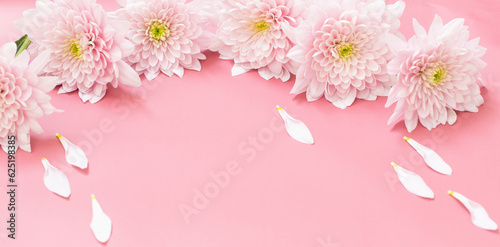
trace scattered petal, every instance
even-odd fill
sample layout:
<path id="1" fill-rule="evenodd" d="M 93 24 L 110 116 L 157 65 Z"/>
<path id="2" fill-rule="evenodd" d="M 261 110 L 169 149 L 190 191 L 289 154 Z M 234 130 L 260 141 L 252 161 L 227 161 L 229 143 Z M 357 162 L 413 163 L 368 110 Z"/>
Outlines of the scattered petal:
<path id="1" fill-rule="evenodd" d="M 58 83 L 57 78 L 58 77 L 46 76 L 40 76 L 42 77 L 38 77 L 38 84 L 39 88 L 42 92 L 47 93 L 53 90 Z"/>
<path id="2" fill-rule="evenodd" d="M 91 195 L 92 203 L 92 213 L 93 211 L 92 220 L 90 226 L 93 232 L 95 237 L 99 242 L 104 243 L 108 241 L 110 237 L 112 229 L 112 224 L 111 220 L 103 211 L 100 205 L 93 194 Z"/>
<path id="3" fill-rule="evenodd" d="M 410 192 L 421 197 L 428 198 L 434 198 L 434 194 L 432 190 L 428 187 L 424 180 L 417 174 L 407 170 L 392 162 L 391 164 L 395 170 L 397 174 L 399 179 L 405 188 Z"/>
<path id="4" fill-rule="evenodd" d="M 283 109 L 279 106 L 277 105 L 276 107 L 279 113 L 283 119 L 284 120 L 286 129 L 290 136 L 294 139 L 300 142 L 307 144 L 313 144 L 314 142 L 313 138 L 311 133 L 307 127 L 302 121 L 298 120 L 297 120 L 292 117 Z"/>
<path id="5" fill-rule="evenodd" d="M 434 170 L 440 173 L 447 175 L 451 175 L 452 173 L 452 169 L 436 152 L 431 149 L 420 144 L 414 140 L 410 138 L 404 136 L 404 140 L 408 142 L 423 158 L 426 164 Z"/>
<path id="6" fill-rule="evenodd" d="M 70 164 L 85 170 L 88 166 L 88 160 L 85 154 L 82 149 L 78 146 L 74 144 L 69 141 L 64 137 L 59 134 L 56 134 L 63 147 L 65 150 L 66 161 Z"/>
<path id="7" fill-rule="evenodd" d="M 47 159 L 42 158 L 42 163 L 45 169 L 44 179 L 44 183 L 47 188 L 51 191 L 61 196 L 66 198 L 70 196 L 71 192 L 69 181 L 65 174 L 61 171 L 51 165 Z"/>
<path id="8" fill-rule="evenodd" d="M 461 202 L 469 211 L 471 215 L 471 219 L 474 225 L 487 230 L 497 230 L 498 228 L 497 224 L 491 219 L 485 209 L 479 204 L 469 199 L 461 194 L 457 192 L 452 191 L 448 191 L 448 194 L 452 196 Z"/>

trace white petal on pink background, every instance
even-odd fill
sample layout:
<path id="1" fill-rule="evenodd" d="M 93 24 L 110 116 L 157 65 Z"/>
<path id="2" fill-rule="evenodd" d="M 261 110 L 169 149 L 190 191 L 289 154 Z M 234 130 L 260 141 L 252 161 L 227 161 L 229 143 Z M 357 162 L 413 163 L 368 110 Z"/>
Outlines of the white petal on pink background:
<path id="1" fill-rule="evenodd" d="M 421 197 L 428 198 L 434 198 L 434 194 L 432 190 L 428 187 L 424 180 L 417 174 L 413 172 L 407 170 L 392 162 L 391 164 L 395 170 L 397 174 L 399 179 L 405 188 L 405 189 L 414 194 Z"/>
<path id="2" fill-rule="evenodd" d="M 61 0 L 59 1 L 36 1 L 36 9 L 26 10 L 22 15 L 25 17 L 14 22 L 17 28 L 28 35 L 32 42 L 28 50 L 31 54 L 40 54 L 48 50 L 50 54 L 50 62 L 43 69 L 44 74 L 57 77 L 57 83 L 61 85 L 58 93 L 66 93 L 76 91 L 84 102 L 96 103 L 104 97 L 109 86 L 117 87 L 119 83 L 136 87 L 143 84 L 135 71 L 121 59 L 134 52 L 132 44 L 124 38 L 129 27 L 128 23 L 109 16 L 102 7 L 94 0 Z"/>
<path id="3" fill-rule="evenodd" d="M 82 149 L 78 146 L 74 144 L 69 141 L 64 137 L 59 134 L 55 134 L 61 143 L 65 151 L 65 153 L 66 161 L 70 164 L 74 166 L 78 167 L 82 169 L 86 169 L 88 166 L 88 160 L 85 154 Z"/>
<path id="4" fill-rule="evenodd" d="M 422 157 L 427 165 L 434 170 L 440 173 L 447 175 L 451 175 L 452 173 L 452 168 L 433 150 L 429 148 L 424 146 L 412 139 L 404 136 L 404 140 L 414 148 Z"/>
<path id="5" fill-rule="evenodd" d="M 44 183 L 48 190 L 61 196 L 66 198 L 70 196 L 71 192 L 70 184 L 68 179 L 64 173 L 50 164 L 48 160 L 43 157 L 41 161 L 43 165 L 45 170 L 44 179 Z"/>
<path id="6" fill-rule="evenodd" d="M 452 191 L 448 191 L 449 194 L 461 202 L 469 211 L 471 215 L 471 219 L 474 225 L 483 229 L 490 230 L 497 230 L 498 226 L 489 216 L 484 207 L 477 203 L 469 199 L 461 194 L 457 192 Z"/>
<path id="7" fill-rule="evenodd" d="M 302 121 L 295 119 L 289 115 L 286 111 L 279 106 L 277 105 L 276 107 L 280 115 L 284 121 L 285 123 L 285 127 L 289 135 L 294 139 L 300 142 L 307 144 L 313 144 L 314 142 L 313 138 L 311 133 L 307 127 Z"/>
<path id="8" fill-rule="evenodd" d="M 92 207 L 92 220 L 90 226 L 93 232 L 95 237 L 99 242 L 104 243 L 108 241 L 111 235 L 112 229 L 112 224 L 111 220 L 103 211 L 100 205 L 93 194 L 91 195 Z"/>

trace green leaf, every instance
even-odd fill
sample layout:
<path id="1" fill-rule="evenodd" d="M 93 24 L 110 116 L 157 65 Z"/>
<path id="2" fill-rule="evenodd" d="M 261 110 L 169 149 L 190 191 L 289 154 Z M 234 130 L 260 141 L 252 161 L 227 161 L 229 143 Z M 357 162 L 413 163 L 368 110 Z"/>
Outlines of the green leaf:
<path id="1" fill-rule="evenodd" d="M 28 37 L 28 35 L 23 35 L 19 40 L 15 41 L 15 42 L 17 46 L 17 50 L 15 56 L 16 57 L 20 54 L 25 50 L 26 50 L 28 46 L 29 46 L 31 42 Z"/>

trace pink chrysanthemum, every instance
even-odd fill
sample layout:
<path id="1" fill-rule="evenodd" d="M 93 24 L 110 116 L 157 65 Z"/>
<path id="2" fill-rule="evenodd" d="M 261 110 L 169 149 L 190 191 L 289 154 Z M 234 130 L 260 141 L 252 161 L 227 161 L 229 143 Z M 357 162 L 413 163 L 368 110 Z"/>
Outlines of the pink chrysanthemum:
<path id="1" fill-rule="evenodd" d="M 403 12 L 405 4 L 400 1 L 390 5 L 386 5 L 384 0 L 340 0 L 336 1 L 324 0 L 317 0 L 310 10 L 309 18 L 296 29 L 297 46 L 292 49 L 288 55 L 292 59 L 300 64 L 298 70 L 295 84 L 291 92 L 297 94 L 306 92 L 307 101 L 315 101 L 323 96 L 336 106 L 343 109 L 352 104 L 356 98 L 374 100 L 379 96 L 386 96 L 390 88 L 395 82 L 395 78 L 390 77 L 387 73 L 386 65 L 392 55 L 389 51 L 385 39 L 385 33 L 398 34 L 399 19 Z"/>
<path id="2" fill-rule="evenodd" d="M 478 45 L 479 37 L 469 41 L 469 33 L 463 19 L 455 19 L 444 26 L 440 17 L 436 16 L 428 32 L 415 20 L 413 22 L 416 35 L 407 42 L 393 36 L 388 36 L 388 41 L 392 51 L 396 56 L 388 65 L 389 74 L 397 75 L 398 82 L 390 91 L 386 107 L 398 102 L 395 111 L 389 121 L 389 125 L 403 115 L 407 129 L 410 132 L 416 128 L 418 121 L 429 130 L 447 122 L 452 125 L 457 119 L 456 111 L 463 111 L 478 112 L 478 106 L 484 102 L 477 82 L 481 80 L 479 70 L 487 65 L 480 59 L 485 53 L 486 49 Z"/>
<path id="3" fill-rule="evenodd" d="M 208 34 L 202 31 L 202 25 L 204 20 L 197 13 L 200 9 L 200 2 L 197 1 L 186 4 L 184 0 L 148 0 L 144 1 L 134 0 L 128 0 L 126 5 L 121 9 L 116 12 L 120 19 L 130 21 L 131 27 L 126 36 L 135 46 L 134 52 L 124 59 L 140 74 L 144 73 L 148 80 L 153 80 L 161 71 L 169 76 L 176 74 L 181 78 L 184 73 L 184 68 L 200 71 L 201 67 L 200 60 L 207 58 L 200 52 L 208 47 Z"/>
<path id="4" fill-rule="evenodd" d="M 30 58 L 28 52 L 22 52 L 19 56 L 15 58 L 16 50 L 16 44 L 12 43 L 7 43 L 0 48 L 0 144 L 6 151 L 8 144 L 8 137 L 12 135 L 16 136 L 16 144 L 22 149 L 29 152 L 31 151 L 30 140 L 30 131 L 37 133 L 42 133 L 43 131 L 36 119 L 46 115 L 51 114 L 57 110 L 50 103 L 50 98 L 46 93 L 54 88 L 57 82 L 55 77 L 43 76 L 37 76 L 48 61 L 50 54 L 49 52 L 43 52 L 29 64 Z"/>
<path id="5" fill-rule="evenodd" d="M 120 83 L 133 86 L 140 86 L 141 82 L 136 72 L 121 59 L 133 52 L 133 46 L 123 38 L 129 27 L 127 22 L 116 20 L 108 17 L 102 7 L 93 0 L 58 0 L 52 1 L 36 1 L 36 9 L 31 9 L 24 12 L 24 18 L 15 22 L 16 26 L 31 39 L 33 47 L 29 47 L 30 52 L 37 54 L 45 50 L 50 50 L 52 54 L 49 62 L 43 70 L 46 74 L 56 76 L 61 87 L 58 92 L 63 93 L 79 90 L 79 95 L 84 102 L 89 101 L 94 103 L 100 100 L 105 94 L 109 83 L 115 88 Z"/>
<path id="6" fill-rule="evenodd" d="M 297 0 L 224 0 L 220 20 L 216 34 L 216 41 L 211 45 L 210 49 L 220 53 L 222 59 L 227 59 L 234 60 L 235 64 L 232 71 L 232 75 L 238 75 L 253 69 L 258 69 L 259 74 L 264 78 L 268 80 L 274 77 L 285 81 L 289 80 L 291 74 L 295 74 L 298 65 L 285 56 L 293 45 L 288 34 L 291 27 L 295 27 L 303 20 L 302 15 L 304 11 L 304 7 L 301 1 Z"/>

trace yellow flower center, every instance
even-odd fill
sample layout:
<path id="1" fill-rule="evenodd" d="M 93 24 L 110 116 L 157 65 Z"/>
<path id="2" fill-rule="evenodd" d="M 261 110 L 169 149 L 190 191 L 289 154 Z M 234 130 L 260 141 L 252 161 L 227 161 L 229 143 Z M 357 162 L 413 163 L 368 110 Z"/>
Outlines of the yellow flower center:
<path id="1" fill-rule="evenodd" d="M 424 71 L 423 75 L 425 76 L 425 80 L 428 84 L 429 85 L 435 87 L 433 86 L 443 85 L 448 79 L 448 71 L 445 65 L 446 64 L 439 64 L 439 65 L 429 68 L 425 71 Z"/>
<path id="2" fill-rule="evenodd" d="M 157 46 L 164 41 L 169 37 L 171 33 L 169 28 L 169 24 L 162 20 L 152 20 L 146 24 L 147 28 L 146 31 L 146 35 L 149 36 L 149 40 L 153 42 L 155 46 Z"/>
<path id="3" fill-rule="evenodd" d="M 270 24 L 265 20 L 267 19 L 260 19 L 252 24 L 251 27 L 252 31 L 256 34 L 263 34 L 267 33 L 270 29 L 271 28 Z"/>
<path id="4" fill-rule="evenodd" d="M 256 32 L 260 32 L 265 31 L 269 29 L 269 25 L 268 24 L 265 20 L 261 20 L 261 21 L 255 23 L 254 25 L 254 29 Z"/>
<path id="5" fill-rule="evenodd" d="M 68 51 L 69 55 L 75 58 L 77 58 L 81 59 L 83 54 L 83 50 L 78 42 L 74 41 L 72 41 L 68 43 Z"/>
<path id="6" fill-rule="evenodd" d="M 439 68 L 435 71 L 434 78 L 434 83 L 440 83 L 445 77 L 446 79 L 447 74 L 447 70 L 446 72 L 444 69 L 440 67 L 441 68 Z"/>
<path id="7" fill-rule="evenodd" d="M 349 43 L 343 43 L 337 46 L 338 47 L 338 54 L 340 59 L 346 59 L 351 57 L 355 52 L 353 44 Z"/>

